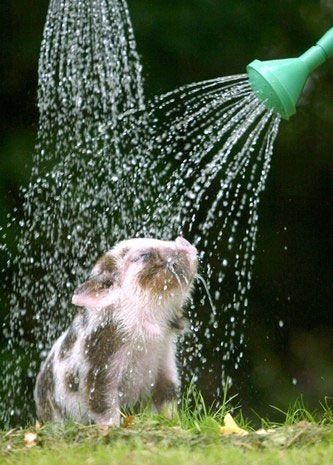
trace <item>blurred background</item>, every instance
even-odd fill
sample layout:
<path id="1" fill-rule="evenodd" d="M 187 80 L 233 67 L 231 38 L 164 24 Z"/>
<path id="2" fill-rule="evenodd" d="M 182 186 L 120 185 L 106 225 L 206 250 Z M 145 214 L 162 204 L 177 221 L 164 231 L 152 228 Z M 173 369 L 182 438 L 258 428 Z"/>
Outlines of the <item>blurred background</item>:
<path id="1" fill-rule="evenodd" d="M 282 122 L 266 190 L 261 203 L 257 252 L 247 325 L 244 329 L 247 340 L 246 356 L 233 389 L 239 393 L 239 401 L 247 413 L 256 410 L 259 414 L 274 417 L 274 411 L 268 406 L 272 404 L 282 408 L 302 394 L 307 404 L 313 408 L 319 408 L 319 401 L 333 394 L 333 337 L 331 236 L 333 117 L 333 59 L 311 78 L 296 115 L 289 122 Z M 333 1 L 244 0 L 128 0 L 139 52 L 143 63 L 146 95 L 153 96 L 187 83 L 244 72 L 246 64 L 254 59 L 280 58 L 298 55 L 315 42 L 333 23 Z M 21 208 L 19 186 L 28 184 L 38 120 L 36 100 L 39 47 L 48 4 L 48 0 L 1 0 L 1 69 L 0 172 L 0 226 L 6 224 L 6 212 Z M 15 229 L 8 241 L 15 244 Z M 6 309 L 0 310 L 3 321 Z"/>

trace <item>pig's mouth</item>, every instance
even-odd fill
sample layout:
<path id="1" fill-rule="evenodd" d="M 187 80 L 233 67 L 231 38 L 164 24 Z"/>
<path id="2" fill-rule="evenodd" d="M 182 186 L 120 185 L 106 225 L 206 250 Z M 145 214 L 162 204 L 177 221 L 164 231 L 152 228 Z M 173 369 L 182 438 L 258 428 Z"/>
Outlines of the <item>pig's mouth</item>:
<path id="1" fill-rule="evenodd" d="M 175 241 L 175 253 L 166 260 L 166 273 L 171 289 L 178 288 L 181 292 L 185 290 L 190 286 L 197 271 L 197 249 L 187 241 L 187 240 L 180 236 Z"/>
<path id="2" fill-rule="evenodd" d="M 164 258 L 163 263 L 155 263 L 141 271 L 139 275 L 139 283 L 142 288 L 163 297 L 170 297 L 176 293 L 186 292 L 191 285 L 197 270 L 197 252 L 196 248 L 183 238 L 180 237 L 175 240 L 175 248 L 171 250 L 170 255 Z"/>
<path id="3" fill-rule="evenodd" d="M 139 276 L 139 283 L 140 287 L 154 294 L 165 296 L 177 290 L 182 293 L 188 287 L 189 287 L 193 279 L 188 271 L 184 269 L 177 264 L 173 263 L 170 263 L 165 265 L 153 267 L 151 269 L 142 271 Z"/>
<path id="4" fill-rule="evenodd" d="M 175 281 L 175 284 L 178 285 L 181 290 L 185 287 L 189 286 L 192 280 L 191 274 L 188 267 L 182 266 L 177 262 L 171 262 L 166 265 L 166 271 L 172 281 Z"/>

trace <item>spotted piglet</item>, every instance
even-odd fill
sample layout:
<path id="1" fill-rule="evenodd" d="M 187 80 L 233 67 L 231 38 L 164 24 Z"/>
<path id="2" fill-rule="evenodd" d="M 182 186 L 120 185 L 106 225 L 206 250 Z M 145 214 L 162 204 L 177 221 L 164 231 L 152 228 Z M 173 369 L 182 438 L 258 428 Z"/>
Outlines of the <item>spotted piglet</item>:
<path id="1" fill-rule="evenodd" d="M 178 237 L 174 242 L 151 239 L 132 239 L 121 242 L 99 259 L 94 267 L 90 276 L 75 292 L 71 303 L 81 308 L 69 327 L 55 343 L 41 369 L 36 381 L 35 398 L 38 419 L 42 421 L 60 421 L 68 419 L 84 423 L 96 423 L 102 425 L 119 425 L 121 409 L 151 397 L 157 411 L 174 405 L 179 384 L 176 362 L 175 345 L 177 334 L 183 328 L 182 308 L 190 295 L 197 268 L 197 249 L 182 237 Z"/>

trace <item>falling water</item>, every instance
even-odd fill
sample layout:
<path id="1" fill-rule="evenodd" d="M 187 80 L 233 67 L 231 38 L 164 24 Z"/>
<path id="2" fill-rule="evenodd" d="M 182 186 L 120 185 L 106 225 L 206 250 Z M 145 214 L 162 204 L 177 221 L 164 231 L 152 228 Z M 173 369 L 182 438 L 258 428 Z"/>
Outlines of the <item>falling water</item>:
<path id="1" fill-rule="evenodd" d="M 123 0 L 95 0 L 91 1 L 51 0 L 41 49 L 38 98 L 40 118 L 34 166 L 28 187 L 22 191 L 24 215 L 19 224 L 21 231 L 15 255 L 7 260 L 10 267 L 14 267 L 14 276 L 5 288 L 13 290 L 4 306 L 9 306 L 11 310 L 3 332 L 8 342 L 6 352 L 2 355 L 1 412 L 5 421 L 12 417 L 14 421 L 32 415 L 32 387 L 39 364 L 56 338 L 73 317 L 73 309 L 69 308 L 70 295 L 99 255 L 118 241 L 132 235 L 137 230 L 142 204 L 136 202 L 136 198 L 149 198 L 146 186 L 138 181 L 146 161 L 138 148 L 141 134 L 145 127 L 143 90 L 141 70 L 126 4 Z M 3 274 L 10 276 L 6 268 Z"/>
<path id="2" fill-rule="evenodd" d="M 155 132 L 152 136 L 152 150 L 162 163 L 168 160 L 167 168 L 160 168 L 160 190 L 156 197 L 156 212 L 151 215 L 161 231 L 175 234 L 182 227 L 182 232 L 196 244 L 201 253 L 201 269 L 213 293 L 213 306 L 204 292 L 195 301 L 191 311 L 192 333 L 184 342 L 182 352 L 185 378 L 190 379 L 195 372 L 199 376 L 205 370 L 205 383 L 217 388 L 216 394 L 217 400 L 225 378 L 238 369 L 244 352 L 244 328 L 248 306 L 248 294 L 251 284 L 258 224 L 258 207 L 270 167 L 274 141 L 277 135 L 280 119 L 259 102 L 251 90 L 246 75 L 238 75 L 189 85 L 155 99 L 150 112 Z"/>
<path id="3" fill-rule="evenodd" d="M 217 399 L 226 374 L 230 375 L 238 368 L 244 353 L 243 329 L 246 319 L 258 224 L 258 208 L 269 170 L 274 142 L 279 127 L 279 118 L 266 109 L 252 93 L 245 75 L 227 77 L 182 87 L 145 104 L 140 66 L 126 4 L 121 0 L 93 0 L 89 1 L 51 0 L 41 49 L 38 96 L 40 119 L 34 166 L 28 187 L 22 190 L 24 211 L 16 252 L 7 262 L 16 270 L 9 286 L 13 290 L 8 299 L 11 312 L 4 328 L 8 348 L 3 355 L 2 397 L 1 414 L 5 422 L 32 418 L 31 394 L 35 376 L 40 363 L 54 341 L 72 319 L 73 311 L 69 304 L 71 294 L 98 256 L 118 241 L 131 236 L 152 236 L 168 239 L 182 233 L 196 244 L 200 252 L 201 270 L 212 296 L 211 305 L 204 289 L 198 287 L 189 311 L 192 331 L 181 344 L 180 354 L 186 379 L 204 374 L 214 388 Z"/>

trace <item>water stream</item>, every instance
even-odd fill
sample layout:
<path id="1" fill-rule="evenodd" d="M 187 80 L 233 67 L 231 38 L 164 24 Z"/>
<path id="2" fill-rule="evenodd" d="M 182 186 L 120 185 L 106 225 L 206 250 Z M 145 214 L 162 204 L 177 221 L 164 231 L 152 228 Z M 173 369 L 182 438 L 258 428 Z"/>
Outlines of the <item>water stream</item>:
<path id="1" fill-rule="evenodd" d="M 186 86 L 155 99 L 150 111 L 150 118 L 154 123 L 151 138 L 152 149 L 156 160 L 161 160 L 159 190 L 155 199 L 155 210 L 148 216 L 153 227 L 151 233 L 173 235 L 181 232 L 198 246 L 201 256 L 201 269 L 213 297 L 213 306 L 204 292 L 197 296 L 191 310 L 192 333 L 181 345 L 185 378 L 189 381 L 194 373 L 200 378 L 204 372 L 205 380 L 216 392 L 216 398 L 219 398 L 224 380 L 239 368 L 244 352 L 244 330 L 248 309 L 248 295 L 251 285 L 258 225 L 258 211 L 261 195 L 264 190 L 270 166 L 274 143 L 278 130 L 280 119 L 259 102 L 250 89 L 246 75 L 238 75 Z M 164 169 L 165 159 L 169 162 Z"/>

